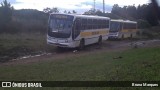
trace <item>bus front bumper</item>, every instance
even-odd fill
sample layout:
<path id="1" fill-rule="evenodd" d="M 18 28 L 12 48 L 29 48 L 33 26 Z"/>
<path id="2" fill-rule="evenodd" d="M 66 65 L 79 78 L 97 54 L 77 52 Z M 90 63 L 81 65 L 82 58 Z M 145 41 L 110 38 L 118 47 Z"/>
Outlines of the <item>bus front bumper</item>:
<path id="1" fill-rule="evenodd" d="M 117 36 L 109 36 L 108 39 L 117 39 L 119 37 Z"/>
<path id="2" fill-rule="evenodd" d="M 64 43 L 59 43 L 48 40 L 47 39 L 47 44 L 60 47 L 73 48 L 77 47 L 77 45 L 76 44 L 72 42 L 69 43 L 65 42 L 67 43 L 62 42 Z"/>

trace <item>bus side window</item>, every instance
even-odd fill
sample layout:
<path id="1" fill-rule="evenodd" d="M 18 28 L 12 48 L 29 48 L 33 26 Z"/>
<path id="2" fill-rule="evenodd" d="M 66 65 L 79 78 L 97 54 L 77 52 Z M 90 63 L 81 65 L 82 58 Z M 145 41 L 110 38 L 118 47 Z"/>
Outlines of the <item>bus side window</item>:
<path id="1" fill-rule="evenodd" d="M 129 29 L 133 29 L 133 24 L 130 24 L 129 27 Z"/>
<path id="2" fill-rule="evenodd" d="M 132 29 L 136 29 L 136 24 L 135 23 L 132 25 Z"/>
<path id="3" fill-rule="evenodd" d="M 94 24 L 94 29 L 97 29 L 98 28 L 97 23 L 97 19 L 95 19 L 93 20 Z"/>
<path id="4" fill-rule="evenodd" d="M 125 24 L 124 22 L 123 29 L 128 29 L 128 27 L 126 23 Z"/>
<path id="5" fill-rule="evenodd" d="M 102 30 L 103 26 L 103 20 L 100 20 L 100 25 L 101 23 L 100 27 Z"/>
<path id="6" fill-rule="evenodd" d="M 77 31 L 81 30 L 81 25 L 82 23 L 80 18 L 78 18 L 74 21 L 76 21 L 76 30 L 79 30 Z"/>
<path id="7" fill-rule="evenodd" d="M 134 29 L 137 29 L 137 24 L 135 24 L 134 27 Z"/>
<path id="8" fill-rule="evenodd" d="M 81 19 L 79 18 L 78 17 L 75 21 L 73 31 L 73 39 L 74 39 L 80 34 L 81 26 Z"/>
<path id="9" fill-rule="evenodd" d="M 91 30 L 92 28 L 92 19 L 88 19 L 87 24 L 87 29 Z"/>
<path id="10" fill-rule="evenodd" d="M 132 24 L 128 23 L 127 27 L 128 26 L 127 30 L 128 29 L 131 29 L 132 27 L 131 28 Z"/>
<path id="11" fill-rule="evenodd" d="M 122 24 L 124 23 L 120 23 L 120 30 L 122 30 Z"/>
<path id="12" fill-rule="evenodd" d="M 87 19 L 82 19 L 82 30 L 86 30 L 87 28 Z"/>
<path id="13" fill-rule="evenodd" d="M 107 29 L 108 27 L 109 29 L 109 20 L 106 20 L 105 24 Z"/>
<path id="14" fill-rule="evenodd" d="M 95 19 L 92 19 L 92 29 L 95 29 Z"/>
<path id="15" fill-rule="evenodd" d="M 102 28 L 101 27 L 101 22 L 102 21 L 98 20 L 98 29 Z"/>
<path id="16" fill-rule="evenodd" d="M 106 28 L 106 23 L 105 25 L 106 21 L 107 20 L 103 20 L 103 28 Z"/>

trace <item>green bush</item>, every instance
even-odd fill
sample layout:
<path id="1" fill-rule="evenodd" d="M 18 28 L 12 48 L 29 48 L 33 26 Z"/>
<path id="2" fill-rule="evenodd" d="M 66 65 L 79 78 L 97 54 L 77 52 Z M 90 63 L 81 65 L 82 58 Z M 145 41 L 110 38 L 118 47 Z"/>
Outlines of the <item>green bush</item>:
<path id="1" fill-rule="evenodd" d="M 16 22 L 12 21 L 10 22 L 6 25 L 6 28 L 4 32 L 7 33 L 16 33 L 20 32 L 22 24 L 21 26 L 21 23 Z"/>
<path id="2" fill-rule="evenodd" d="M 140 19 L 136 22 L 138 22 L 138 28 L 141 29 L 150 28 L 151 26 L 148 22 L 148 21 Z"/>

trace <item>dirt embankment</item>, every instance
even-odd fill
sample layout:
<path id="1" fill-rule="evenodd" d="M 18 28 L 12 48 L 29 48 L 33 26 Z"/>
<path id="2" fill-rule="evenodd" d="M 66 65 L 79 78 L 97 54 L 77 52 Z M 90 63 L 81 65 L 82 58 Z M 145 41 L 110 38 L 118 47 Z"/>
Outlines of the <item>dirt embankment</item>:
<path id="1" fill-rule="evenodd" d="M 79 51 L 75 49 L 58 49 L 55 51 L 51 53 L 45 53 L 40 55 L 30 56 L 23 57 L 18 59 L 10 60 L 9 62 L 1 63 L 0 64 L 1 65 L 11 65 L 22 64 L 26 64 L 40 62 L 50 61 L 63 59 L 70 57 L 79 57 L 85 55 L 93 54 L 93 53 L 110 52 L 114 52 L 114 51 L 118 52 L 129 49 L 134 48 L 152 47 L 155 47 L 160 46 L 160 40 L 143 40 L 145 41 L 140 40 L 136 41 L 130 40 L 125 40 L 121 41 L 107 41 L 103 42 L 102 46 L 100 47 L 96 44 L 90 45 L 86 47 L 83 51 Z"/>

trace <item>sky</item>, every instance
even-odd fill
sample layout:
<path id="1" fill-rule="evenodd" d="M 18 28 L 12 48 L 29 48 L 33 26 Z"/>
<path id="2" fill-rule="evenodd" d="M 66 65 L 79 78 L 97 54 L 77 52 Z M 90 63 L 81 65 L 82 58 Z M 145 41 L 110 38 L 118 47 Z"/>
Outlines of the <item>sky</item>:
<path id="1" fill-rule="evenodd" d="M 59 8 L 60 12 L 64 12 L 64 10 L 70 11 L 74 10 L 78 13 L 81 14 L 86 11 L 91 10 L 89 9 L 93 8 L 93 4 L 94 4 L 93 2 L 94 0 L 6 0 L 11 3 L 12 6 L 16 9 L 37 9 L 41 11 L 45 8 L 48 7 L 53 8 L 51 7 L 55 7 Z M 112 8 L 112 7 L 114 4 L 118 4 L 120 6 L 129 5 L 133 5 L 134 3 L 136 7 L 137 6 L 140 4 L 145 4 L 149 3 L 149 0 L 105 0 L 105 12 L 110 12 Z M 102 10 L 103 6 L 102 7 L 103 3 L 103 0 L 95 0 L 95 7 L 97 9 Z M 0 0 L 1 3 L 4 0 Z"/>

